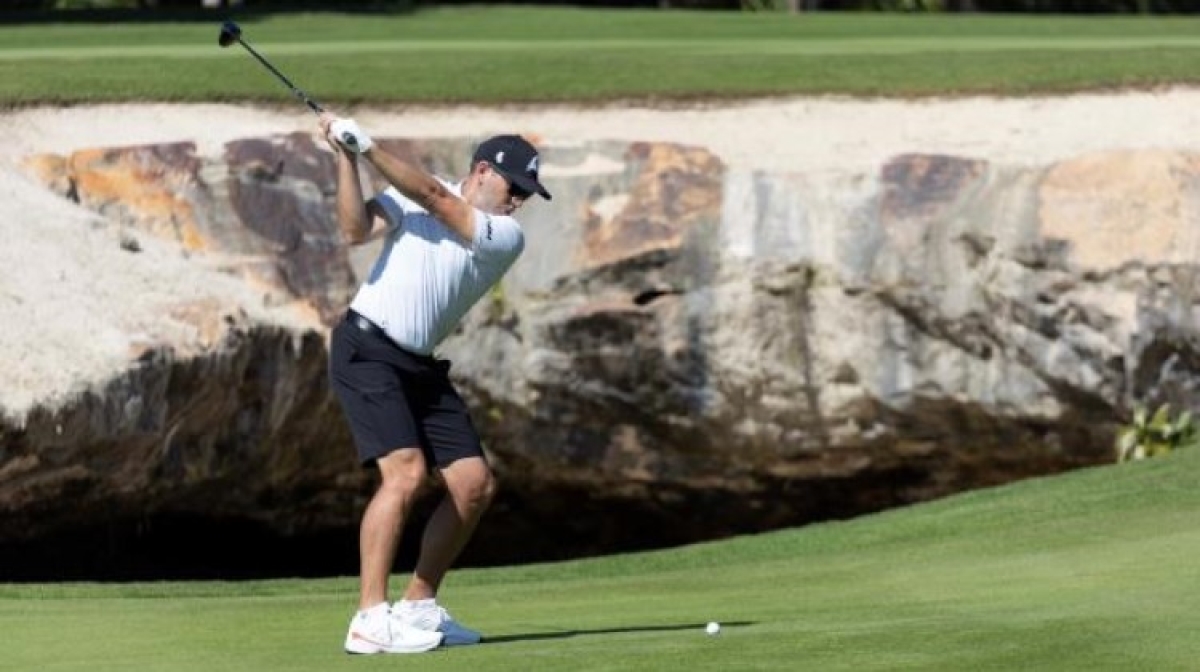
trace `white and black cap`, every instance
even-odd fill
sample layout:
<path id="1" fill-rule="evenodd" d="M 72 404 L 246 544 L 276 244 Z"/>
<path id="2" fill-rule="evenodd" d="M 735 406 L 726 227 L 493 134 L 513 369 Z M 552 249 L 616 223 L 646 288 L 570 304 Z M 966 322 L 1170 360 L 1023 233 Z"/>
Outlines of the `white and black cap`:
<path id="1" fill-rule="evenodd" d="M 474 154 L 474 162 L 486 161 L 507 179 L 525 191 L 538 194 L 547 200 L 551 200 L 551 195 L 539 181 L 539 155 L 535 147 L 521 136 L 515 135 L 497 135 L 486 140 L 479 145 Z"/>

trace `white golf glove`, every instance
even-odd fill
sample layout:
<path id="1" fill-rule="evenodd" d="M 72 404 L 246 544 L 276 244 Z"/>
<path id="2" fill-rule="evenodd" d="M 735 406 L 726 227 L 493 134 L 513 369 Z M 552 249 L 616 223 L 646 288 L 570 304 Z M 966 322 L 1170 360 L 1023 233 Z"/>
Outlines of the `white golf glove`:
<path id="1" fill-rule="evenodd" d="M 333 140 L 343 147 L 358 154 L 363 154 L 372 148 L 374 143 L 370 136 L 360 129 L 354 120 L 339 118 L 330 123 L 329 132 Z"/>

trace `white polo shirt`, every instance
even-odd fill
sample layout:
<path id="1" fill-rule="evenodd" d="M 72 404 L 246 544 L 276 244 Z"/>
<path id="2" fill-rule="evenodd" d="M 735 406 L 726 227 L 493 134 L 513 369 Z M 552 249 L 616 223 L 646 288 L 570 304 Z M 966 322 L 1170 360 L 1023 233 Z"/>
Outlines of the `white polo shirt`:
<path id="1" fill-rule="evenodd" d="M 438 344 L 451 333 L 463 316 L 508 270 L 524 249 L 524 235 L 517 220 L 509 216 L 488 214 L 475 209 L 475 238 L 469 245 L 449 228 L 392 186 L 374 197 L 388 215 L 389 229 L 382 251 L 351 304 L 352 309 L 383 328 L 398 345 L 414 353 L 431 355 Z M 462 186 L 438 179 L 460 197 Z"/>

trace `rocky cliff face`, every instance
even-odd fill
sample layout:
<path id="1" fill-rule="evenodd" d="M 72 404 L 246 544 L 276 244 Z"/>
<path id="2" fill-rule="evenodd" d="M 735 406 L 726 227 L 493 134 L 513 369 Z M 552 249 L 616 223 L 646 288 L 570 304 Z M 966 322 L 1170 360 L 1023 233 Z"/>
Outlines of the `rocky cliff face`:
<path id="1" fill-rule="evenodd" d="M 1200 407 L 1197 258 L 1200 253 L 1200 157 L 1164 151 L 1113 151 L 1031 169 L 949 156 L 903 155 L 865 174 L 839 177 L 732 171 L 701 147 L 614 142 L 546 148 L 545 175 L 556 200 L 527 206 L 527 254 L 444 346 L 503 481 L 502 494 L 463 561 L 507 563 L 666 545 L 856 515 L 965 490 L 1110 461 L 1113 432 L 1136 402 Z M 4 412 L 0 435 L 0 546 L 62 549 L 100 525 L 131 545 L 142 528 L 208 520 L 255 526 L 252 538 L 352 538 L 372 478 L 354 466 L 349 438 L 326 386 L 324 336 L 347 302 L 376 250 L 339 246 L 331 214 L 332 162 L 307 134 L 229 142 L 221 156 L 200 156 L 191 144 L 112 148 L 30 158 L 26 166 L 45 186 L 103 216 L 131 255 L 155 239 L 154 254 L 181 255 L 251 289 L 265 306 L 289 314 L 287 323 L 213 299 L 170 307 L 168 318 L 194 326 L 186 340 L 168 333 L 132 349 L 124 371 Z M 461 174 L 472 143 L 466 138 L 435 141 L 385 140 L 383 146 L 443 174 Z M 328 571 L 354 573 L 353 544 L 348 542 Z"/>

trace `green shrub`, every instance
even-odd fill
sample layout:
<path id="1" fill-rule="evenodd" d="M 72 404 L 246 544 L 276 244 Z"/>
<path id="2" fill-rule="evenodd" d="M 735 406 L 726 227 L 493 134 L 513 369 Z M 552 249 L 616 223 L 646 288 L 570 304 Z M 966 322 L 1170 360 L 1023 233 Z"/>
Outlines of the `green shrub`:
<path id="1" fill-rule="evenodd" d="M 1190 411 L 1185 411 L 1172 420 L 1169 404 L 1162 404 L 1151 417 L 1145 407 L 1136 408 L 1132 422 L 1119 432 L 1116 440 L 1117 458 L 1119 462 L 1123 462 L 1147 458 L 1169 453 L 1178 449 L 1200 445 L 1200 431 Z"/>

